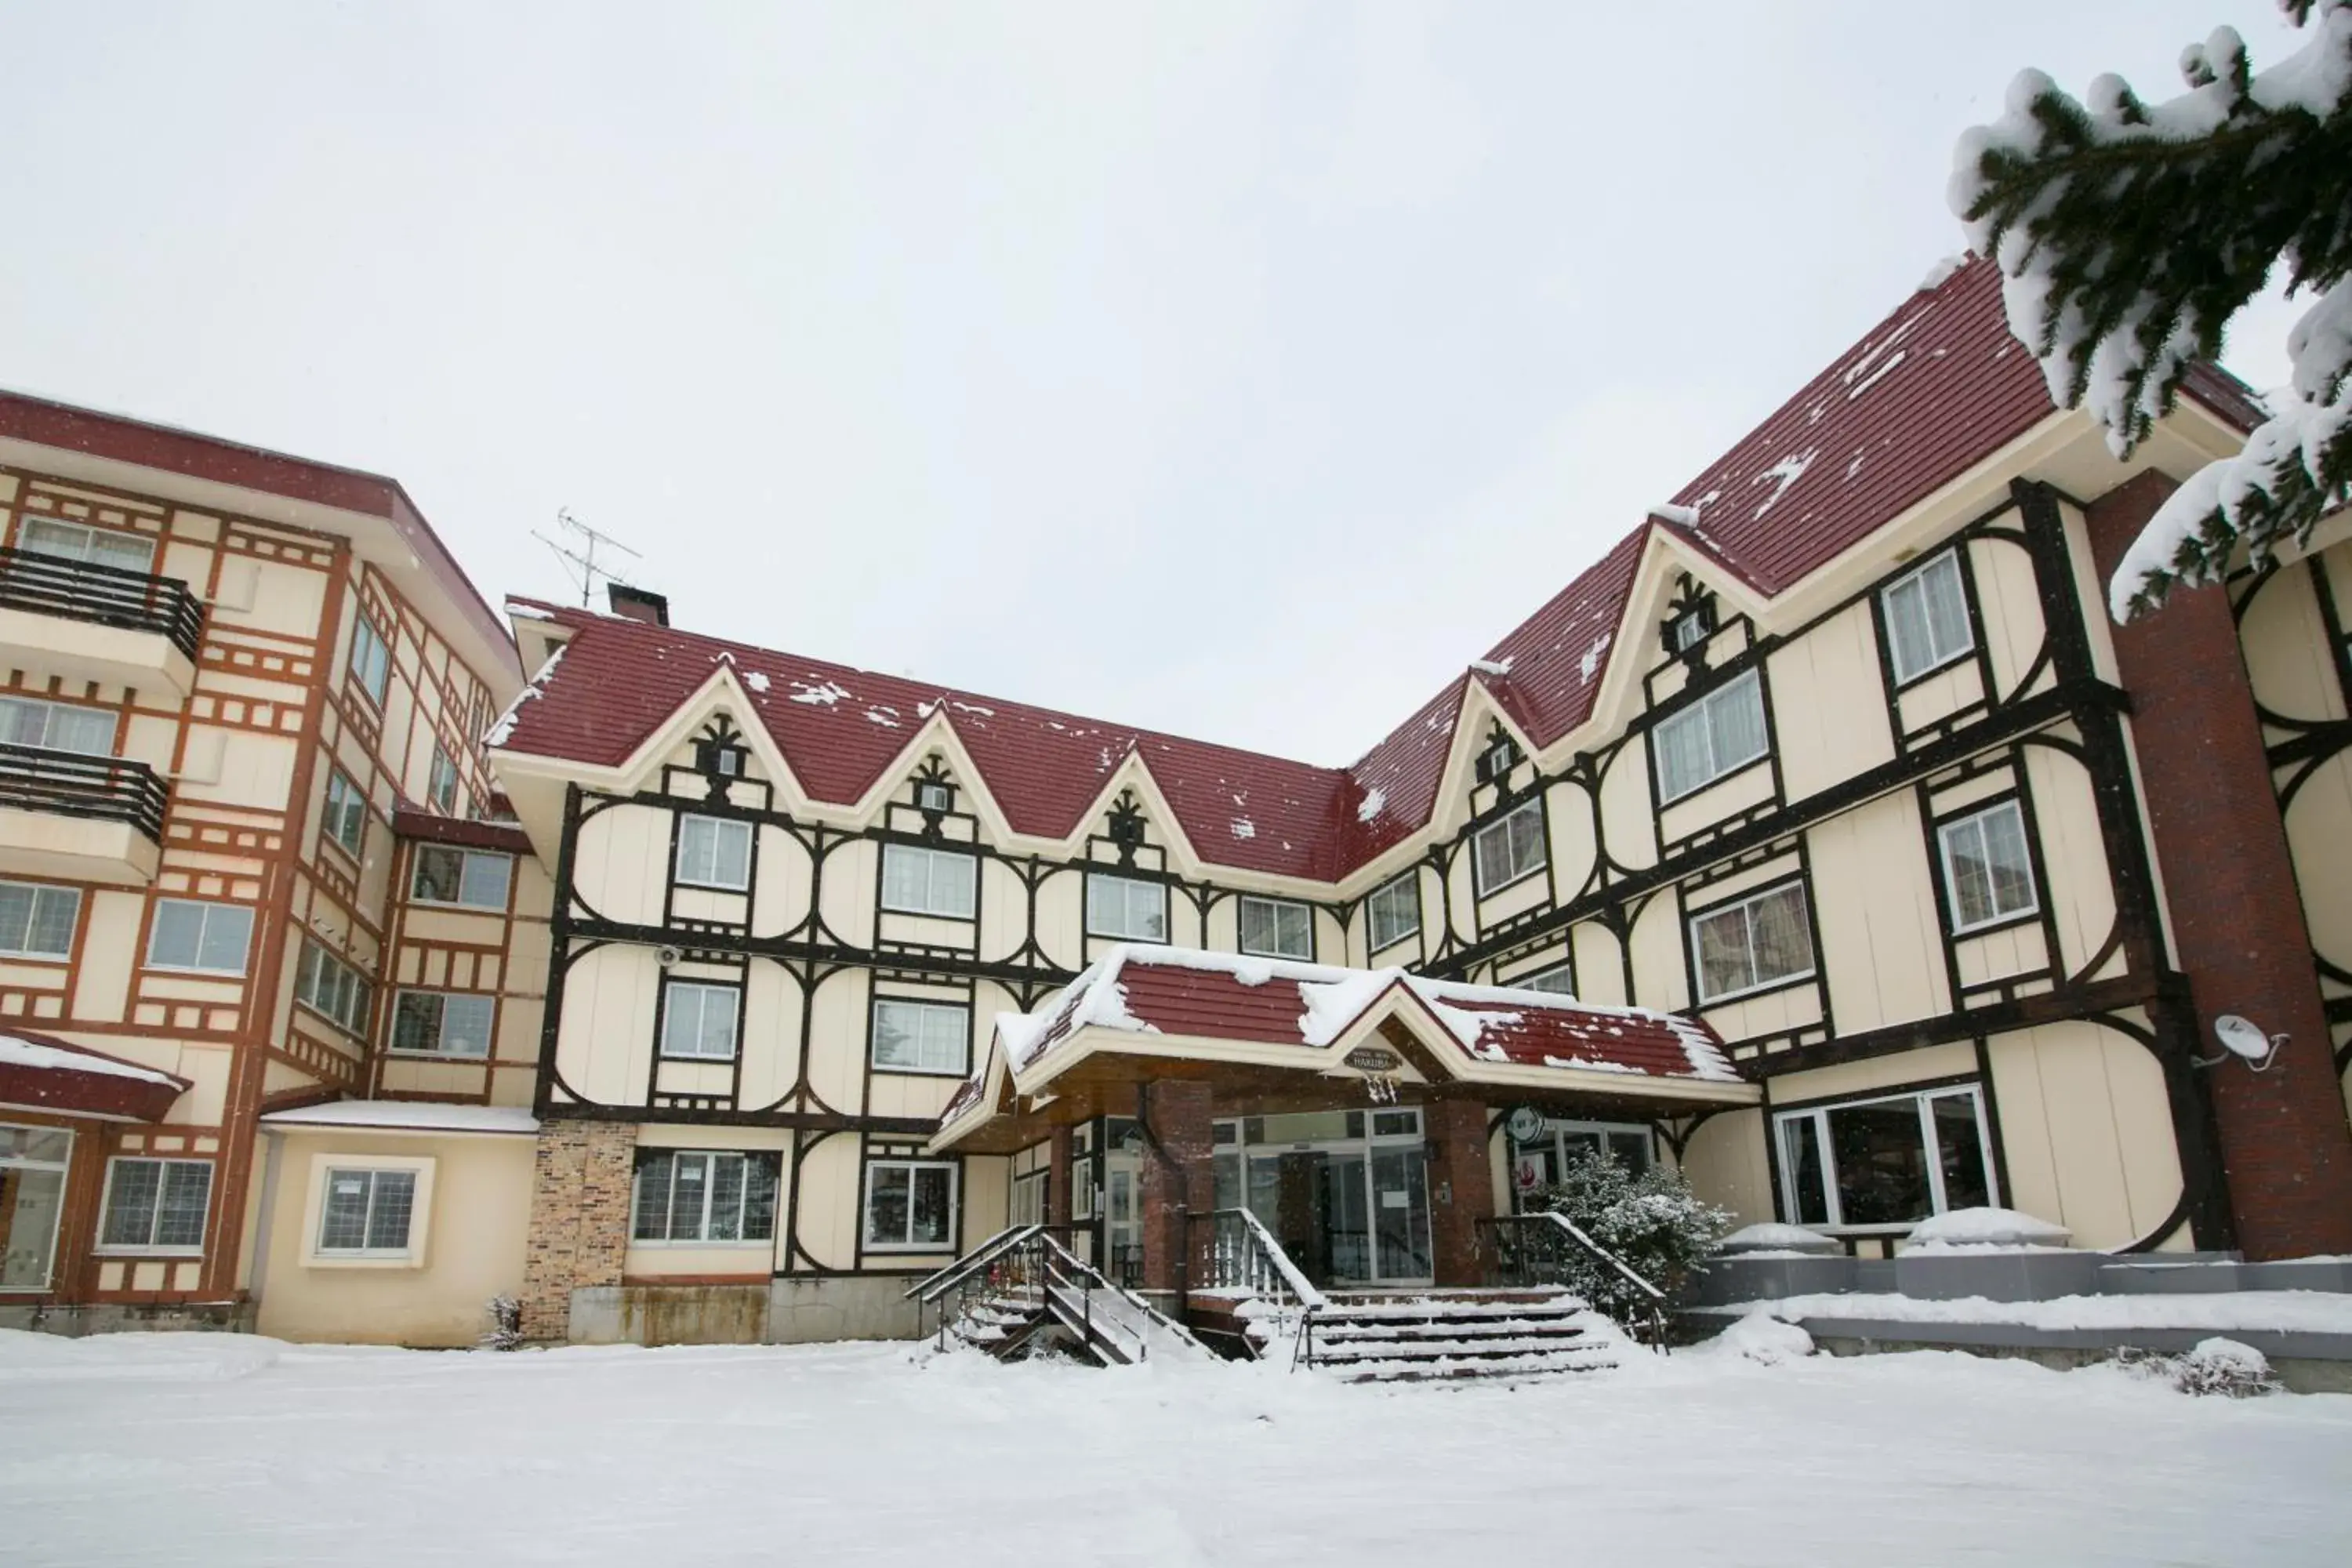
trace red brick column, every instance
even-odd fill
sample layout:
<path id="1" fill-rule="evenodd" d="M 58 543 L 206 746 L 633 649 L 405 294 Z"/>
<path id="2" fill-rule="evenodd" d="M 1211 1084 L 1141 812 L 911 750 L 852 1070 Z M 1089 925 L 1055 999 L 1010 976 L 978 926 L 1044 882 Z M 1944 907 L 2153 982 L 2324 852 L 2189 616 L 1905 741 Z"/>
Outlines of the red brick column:
<path id="1" fill-rule="evenodd" d="M 1431 1151 L 1427 1173 L 1435 1282 L 1441 1286 L 1475 1286 L 1484 1282 L 1478 1222 L 1495 1216 L 1486 1107 L 1474 1100 L 1446 1099 L 1423 1105 L 1424 1129 Z"/>
<path id="2" fill-rule="evenodd" d="M 2119 674 L 2134 705 L 2132 733 L 2180 966 L 2191 983 L 2201 1056 L 2220 1054 L 2210 1026 L 2219 1014 L 2240 1013 L 2270 1033 L 2291 1036 L 2268 1071 L 2257 1076 L 2235 1059 L 2207 1070 L 2239 1243 L 2251 1259 L 2352 1252 L 2352 1138 L 2333 1063 L 2309 935 L 2230 604 L 2223 589 L 2175 590 L 2162 608 L 2114 631 Z M 2174 485 L 2159 473 L 2140 475 L 2088 506 L 2088 531 L 2103 588 L 2122 554 Z"/>
<path id="3" fill-rule="evenodd" d="M 1072 1222 L 1074 1214 L 1073 1167 L 1073 1132 L 1069 1127 L 1056 1127 L 1049 1133 L 1049 1174 L 1044 1220 L 1047 1225 L 1066 1225 Z"/>
<path id="4" fill-rule="evenodd" d="M 1208 1225 L 1187 1226 L 1187 1214 L 1209 1214 L 1214 1205 L 1212 1094 L 1208 1084 L 1191 1081 L 1162 1081 L 1139 1086 L 1137 1113 L 1149 1131 L 1142 1163 L 1143 1288 L 1152 1290 L 1174 1290 L 1185 1275 L 1180 1265 L 1189 1244 L 1194 1248 L 1189 1278 L 1201 1280 L 1210 1240 Z"/>

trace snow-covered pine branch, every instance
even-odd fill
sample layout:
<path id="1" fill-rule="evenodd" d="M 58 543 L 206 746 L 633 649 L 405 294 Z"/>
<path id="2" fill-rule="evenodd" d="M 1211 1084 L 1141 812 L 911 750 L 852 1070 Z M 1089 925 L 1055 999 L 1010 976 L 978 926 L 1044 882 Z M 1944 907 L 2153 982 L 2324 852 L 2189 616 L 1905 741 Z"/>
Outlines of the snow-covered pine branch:
<path id="1" fill-rule="evenodd" d="M 2120 77 L 2100 76 L 2079 102 L 2039 71 L 2023 70 L 2011 85 L 2002 117 L 1961 137 L 1948 195 L 1977 249 L 1999 261 L 2011 329 L 2039 360 L 2054 402 L 2089 410 L 2118 458 L 2127 456 L 2171 406 L 2193 363 L 2219 355 L 2224 326 L 2284 260 L 2291 288 L 2319 296 L 2291 335 L 2292 401 L 2252 435 L 2242 454 L 2197 473 L 2152 519 L 2110 584 L 2110 606 L 2118 620 L 2155 606 L 2174 584 L 2220 581 L 2239 546 L 2260 566 L 2283 537 L 2303 538 L 2352 488 L 2352 0 L 2280 0 L 2294 25 L 2318 20 L 2304 47 L 2258 75 L 2237 32 L 2223 26 L 2181 55 L 2189 92 L 2150 106 Z"/>

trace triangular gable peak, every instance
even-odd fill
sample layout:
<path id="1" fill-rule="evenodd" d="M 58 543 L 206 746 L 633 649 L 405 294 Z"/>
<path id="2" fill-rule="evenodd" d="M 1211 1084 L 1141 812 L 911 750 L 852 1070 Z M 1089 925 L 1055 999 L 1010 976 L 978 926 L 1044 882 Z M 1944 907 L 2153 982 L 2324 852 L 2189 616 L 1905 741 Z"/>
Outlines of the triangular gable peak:
<path id="1" fill-rule="evenodd" d="M 988 841 L 999 846 L 1041 842 L 1013 827 L 977 761 L 970 754 L 944 698 L 930 705 L 923 721 L 849 810 L 856 820 L 868 823 L 881 819 L 889 803 L 914 784 L 938 780 L 950 784 L 955 793 L 955 809 L 975 815 Z"/>
<path id="2" fill-rule="evenodd" d="M 626 760 L 612 770 L 611 788 L 622 795 L 639 793 L 658 782 L 662 767 L 681 748 L 696 742 L 714 721 L 725 718 L 738 733 L 740 742 L 776 787 L 779 807 L 790 811 L 804 810 L 811 805 L 809 795 L 765 723 L 733 663 L 722 658 L 702 684 L 651 731 Z"/>
<path id="3" fill-rule="evenodd" d="M 1091 860 L 1111 858 L 1125 866 L 1135 863 L 1138 852 L 1156 844 L 1176 875 L 1197 878 L 1203 873 L 1202 859 L 1142 753 L 1131 746 L 1118 761 L 1066 841 L 1055 847 L 1070 858 Z"/>
<path id="4" fill-rule="evenodd" d="M 1539 748 L 1496 689 L 1507 682 L 1507 672 L 1474 666 L 1469 673 L 1442 774 L 1432 826 L 1442 837 L 1456 830 L 1476 812 L 1478 786 L 1494 782 L 1487 775 L 1486 761 L 1501 743 L 1513 764 L 1537 757 Z M 1375 879 L 1393 867 L 1375 867 Z"/>

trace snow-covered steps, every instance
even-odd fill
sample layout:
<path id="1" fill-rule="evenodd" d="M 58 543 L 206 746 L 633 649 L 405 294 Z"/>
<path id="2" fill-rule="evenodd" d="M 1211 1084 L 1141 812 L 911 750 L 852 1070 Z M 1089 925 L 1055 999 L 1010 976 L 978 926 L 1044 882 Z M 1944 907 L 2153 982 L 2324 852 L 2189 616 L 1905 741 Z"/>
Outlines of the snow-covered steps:
<path id="1" fill-rule="evenodd" d="M 1351 1381 L 1536 1377 L 1600 1370 L 1619 1364 L 1626 1340 L 1617 1326 L 1570 1293 L 1538 1291 L 1464 1291 L 1334 1297 L 1311 1327 L 1307 1361 L 1318 1369 Z M 1266 1323 L 1268 1353 L 1295 1329 L 1294 1323 Z"/>

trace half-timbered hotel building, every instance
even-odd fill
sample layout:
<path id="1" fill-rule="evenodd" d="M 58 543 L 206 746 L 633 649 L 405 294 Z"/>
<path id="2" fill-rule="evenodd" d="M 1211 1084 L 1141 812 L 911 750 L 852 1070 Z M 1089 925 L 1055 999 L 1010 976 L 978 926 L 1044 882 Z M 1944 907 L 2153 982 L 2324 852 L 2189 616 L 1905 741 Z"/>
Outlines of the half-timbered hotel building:
<path id="1" fill-rule="evenodd" d="M 251 1014 L 252 1091 L 204 1099 L 191 1061 L 144 1038 L 193 1006 L 175 971 L 133 966 L 116 1024 L 7 1006 L 33 1028 L 178 1076 L 139 1089 L 156 1114 L 75 1123 L 53 1279 L 94 1302 L 134 1276 L 106 1272 L 97 1158 L 155 1160 L 160 1135 L 264 1151 L 269 1182 L 215 1191 L 203 1287 L 257 1297 L 265 1330 L 453 1343 L 493 1291 L 516 1294 L 534 1338 L 780 1340 L 908 1331 L 905 1285 L 1016 1220 L 1055 1223 L 1115 1278 L 1172 1293 L 1193 1274 L 1208 1213 L 1245 1206 L 1315 1279 L 1376 1287 L 1476 1283 L 1486 1224 L 1580 1147 L 1675 1166 L 1744 1220 L 1786 1219 L 1879 1252 L 1935 1212 L 1998 1204 L 2063 1224 L 2082 1247 L 2352 1253 L 2352 556 L 2340 519 L 2287 563 L 2116 629 L 2103 610 L 2105 573 L 2176 480 L 2236 447 L 2257 413 L 2240 386 L 2206 371 L 2127 466 L 2082 415 L 2052 410 L 2038 369 L 2008 334 L 1991 268 L 1972 263 L 1914 295 L 1748 437 L 1347 767 L 1313 767 L 673 628 L 660 596 L 616 589 L 610 613 L 511 600 L 511 647 L 476 628 L 467 595 L 433 602 L 352 542 L 308 544 L 338 588 L 310 625 L 317 765 L 274 797 L 331 815 L 318 772 L 347 752 L 383 858 L 331 885 L 317 826 L 285 842 L 287 916 L 266 968 L 294 992 L 326 905 L 362 1002 L 341 1032 L 289 999 Z M 436 701 L 467 805 L 500 791 L 494 823 L 446 800 L 341 673 L 364 604 L 402 669 L 449 672 Z M 166 830 L 130 909 L 192 894 L 223 858 Z M 2261 1073 L 2211 1044 L 2225 1013 L 2279 1040 Z M 51 454 L 16 477 L 13 517 L 79 472 Z M 66 1118 L 7 1113 L 22 1158 Z"/>

